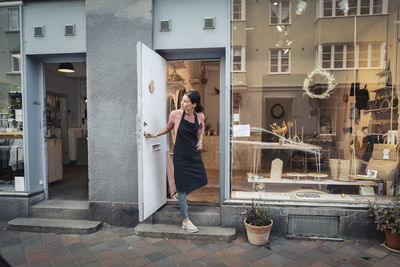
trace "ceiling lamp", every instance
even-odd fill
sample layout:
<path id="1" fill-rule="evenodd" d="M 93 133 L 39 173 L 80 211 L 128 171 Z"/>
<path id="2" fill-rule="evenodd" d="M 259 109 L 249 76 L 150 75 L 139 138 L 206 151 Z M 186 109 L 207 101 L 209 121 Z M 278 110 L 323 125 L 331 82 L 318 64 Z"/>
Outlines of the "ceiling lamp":
<path id="1" fill-rule="evenodd" d="M 74 73 L 75 71 L 75 70 L 72 64 L 70 63 L 60 63 L 59 68 L 58 66 L 58 70 L 59 72 L 70 73 Z"/>

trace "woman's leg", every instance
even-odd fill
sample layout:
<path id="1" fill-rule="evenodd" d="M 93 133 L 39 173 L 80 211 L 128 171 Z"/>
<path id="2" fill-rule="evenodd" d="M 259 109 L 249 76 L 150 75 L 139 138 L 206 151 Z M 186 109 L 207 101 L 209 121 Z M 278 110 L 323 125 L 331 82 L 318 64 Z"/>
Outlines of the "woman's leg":
<path id="1" fill-rule="evenodd" d="M 184 220 L 188 219 L 189 218 L 188 213 L 188 209 L 186 195 L 187 195 L 186 192 L 178 192 L 177 195 L 178 202 L 180 207 L 181 214 Z"/>

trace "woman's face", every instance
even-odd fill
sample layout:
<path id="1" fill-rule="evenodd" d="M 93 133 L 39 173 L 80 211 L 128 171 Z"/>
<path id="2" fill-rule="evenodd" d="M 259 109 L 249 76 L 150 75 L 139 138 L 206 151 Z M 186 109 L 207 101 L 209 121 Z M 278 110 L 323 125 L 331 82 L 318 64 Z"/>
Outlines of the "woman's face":
<path id="1" fill-rule="evenodd" d="M 190 100 L 190 98 L 186 95 L 184 95 L 181 102 L 181 109 L 185 110 L 186 111 L 191 111 L 195 108 L 196 104 L 193 104 Z"/>

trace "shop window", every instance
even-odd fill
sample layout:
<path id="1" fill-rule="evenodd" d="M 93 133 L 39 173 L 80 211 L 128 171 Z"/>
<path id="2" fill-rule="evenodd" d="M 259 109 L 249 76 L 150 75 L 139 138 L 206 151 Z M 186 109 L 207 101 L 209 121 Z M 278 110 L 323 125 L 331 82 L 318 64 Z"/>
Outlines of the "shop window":
<path id="1" fill-rule="evenodd" d="M 233 0 L 233 20 L 245 20 L 245 0 Z"/>
<path id="2" fill-rule="evenodd" d="M 289 73 L 290 71 L 290 49 L 271 49 L 270 52 L 270 73 Z"/>
<path id="3" fill-rule="evenodd" d="M 21 67 L 20 69 L 21 56 L 19 51 L 13 51 L 15 52 L 11 52 L 11 72 L 20 72 Z"/>
<path id="4" fill-rule="evenodd" d="M 322 60 L 321 64 L 323 68 L 328 69 L 342 69 L 365 68 L 382 68 L 384 64 L 384 44 L 380 43 L 375 43 L 371 44 L 365 43 L 361 43 L 356 45 L 356 52 L 354 49 L 354 44 L 332 44 L 322 45 Z M 357 60 L 355 65 L 355 52 Z"/>
<path id="5" fill-rule="evenodd" d="M 245 71 L 245 47 L 234 47 L 232 50 L 232 71 L 238 71 L 236 72 Z"/>
<path id="6" fill-rule="evenodd" d="M 9 26 L 9 30 L 11 31 L 15 31 L 19 30 L 19 12 L 18 8 L 11 8 L 9 9 L 8 10 Z"/>
<path id="7" fill-rule="evenodd" d="M 348 11 L 343 8 L 344 1 L 340 0 L 323 0 L 323 17 L 341 16 L 364 15 L 381 14 L 385 14 L 386 12 L 384 7 L 387 6 L 387 0 L 348 0 Z"/>
<path id="8" fill-rule="evenodd" d="M 281 24 L 289 24 L 291 23 L 290 18 L 290 13 L 291 15 L 290 8 L 290 2 L 289 0 L 285 0 L 277 1 L 271 0 L 270 3 L 270 24 L 274 25 Z"/>

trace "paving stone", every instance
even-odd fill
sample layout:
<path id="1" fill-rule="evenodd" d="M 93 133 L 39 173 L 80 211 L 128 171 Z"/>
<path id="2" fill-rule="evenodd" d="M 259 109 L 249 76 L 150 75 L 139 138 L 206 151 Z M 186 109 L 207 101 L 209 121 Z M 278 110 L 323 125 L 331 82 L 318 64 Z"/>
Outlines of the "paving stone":
<path id="1" fill-rule="evenodd" d="M 6 258 L 9 259 L 23 257 L 25 258 L 25 251 L 20 249 L 17 250 L 4 252 L 2 255 Z"/>
<path id="2" fill-rule="evenodd" d="M 49 250 L 48 249 L 48 254 L 53 257 L 67 253 L 68 253 L 67 249 L 64 247 L 60 247 L 56 248 L 53 249 Z"/>
<path id="3" fill-rule="evenodd" d="M 108 242 L 109 246 L 114 247 L 112 248 L 117 247 L 118 247 L 127 243 L 121 239 L 115 239 L 113 240 L 112 240 Z"/>
<path id="4" fill-rule="evenodd" d="M 97 259 L 94 255 L 88 254 L 89 255 L 85 255 L 77 259 L 76 260 L 79 265 L 82 265 L 97 261 Z"/>
<path id="5" fill-rule="evenodd" d="M 380 249 L 375 247 L 371 247 L 367 249 L 364 251 L 368 254 L 378 258 L 382 258 L 389 254 L 388 250 L 384 249 Z"/>
<path id="6" fill-rule="evenodd" d="M 149 254 L 145 256 L 150 262 L 154 263 L 166 257 L 167 256 L 159 252 L 155 252 L 150 254 Z"/>
<path id="7" fill-rule="evenodd" d="M 96 261 L 97 262 L 92 262 L 88 264 L 82 265 L 82 267 L 104 267 L 100 262 Z"/>
<path id="8" fill-rule="evenodd" d="M 319 260 L 325 257 L 327 255 L 323 253 L 316 250 L 309 250 L 304 252 L 301 254 L 307 256 L 307 257 L 312 259 Z"/>
<path id="9" fill-rule="evenodd" d="M 17 257 L 13 257 L 12 255 L 3 255 L 3 257 L 11 266 L 15 266 L 25 264 L 27 263 L 27 261 L 25 257 L 25 255 Z"/>
<path id="10" fill-rule="evenodd" d="M 173 267 L 177 266 L 177 265 L 167 258 L 163 258 L 165 259 L 162 259 L 154 263 L 153 262 L 153 266 L 158 267 Z"/>
<path id="11" fill-rule="evenodd" d="M 144 238 L 140 237 L 139 237 L 135 235 L 131 235 L 129 236 L 123 237 L 122 240 L 123 240 L 127 243 L 131 243 L 142 240 Z"/>
<path id="12" fill-rule="evenodd" d="M 157 248 L 159 248 L 162 253 L 167 256 L 176 255 L 174 254 L 182 253 L 182 251 L 177 248 L 176 247 L 171 245 L 169 242 L 165 241 L 162 241 L 155 244 L 153 245 Z"/>
<path id="13" fill-rule="evenodd" d="M 120 238 L 132 235 L 134 233 L 134 229 L 130 228 L 127 228 L 119 230 L 118 229 L 117 233 Z"/>
<path id="14" fill-rule="evenodd" d="M 129 265 L 127 263 L 123 262 L 121 263 L 108 266 L 111 267 L 129 267 Z"/>
<path id="15" fill-rule="evenodd" d="M 287 262 L 289 261 L 289 260 L 282 256 L 278 254 L 274 254 L 269 256 L 268 256 L 263 259 L 266 261 L 274 265 L 282 265 Z"/>
<path id="16" fill-rule="evenodd" d="M 209 255 L 196 259 L 197 262 L 203 263 L 207 266 L 215 265 L 216 264 L 220 263 L 219 258 L 218 260 L 215 256 L 211 255 Z"/>
<path id="17" fill-rule="evenodd" d="M 14 239 L 11 239 L 3 241 L 2 244 L 3 247 L 16 245 L 21 243 L 21 240 L 18 238 Z"/>
<path id="18" fill-rule="evenodd" d="M 19 250 L 24 251 L 24 249 L 22 245 L 21 244 L 17 244 L 17 245 L 8 246 L 4 247 L 2 247 L 2 250 L 3 254 L 7 254 L 12 252 L 17 251 Z"/>
<path id="19" fill-rule="evenodd" d="M 64 253 L 66 254 L 62 254 L 52 257 L 51 258 L 52 263 L 55 264 L 61 263 L 68 260 L 72 260 L 73 259 L 71 255 L 68 253 Z"/>
<path id="20" fill-rule="evenodd" d="M 299 256 L 300 255 L 288 249 L 284 248 L 282 249 L 281 249 L 275 252 L 286 258 L 292 260 L 296 260 Z"/>
<path id="21" fill-rule="evenodd" d="M 39 238 L 29 238 L 31 239 L 26 239 L 22 240 L 22 245 L 23 243 L 24 248 L 31 248 L 35 247 L 40 246 L 43 244 L 41 239 Z"/>
<path id="22" fill-rule="evenodd" d="M 43 259 L 41 260 L 36 261 L 29 263 L 29 266 L 31 267 L 43 267 L 52 266 L 52 265 L 49 259 Z"/>
<path id="23" fill-rule="evenodd" d="M 76 262 L 71 259 L 69 260 L 67 260 L 63 262 L 55 264 L 54 266 L 57 267 L 69 267 L 78 266 Z"/>
<path id="24" fill-rule="evenodd" d="M 128 251 L 132 251 L 133 249 L 133 247 L 131 245 L 124 243 L 125 244 L 117 247 L 114 247 L 113 249 L 114 251 L 119 254 L 120 253 L 126 252 Z"/>
<path id="25" fill-rule="evenodd" d="M 147 265 L 151 264 L 146 258 L 142 257 L 137 257 L 139 258 L 132 259 L 126 262 L 131 266 L 133 266 L 138 267 Z"/>
<path id="26" fill-rule="evenodd" d="M 110 248 L 108 249 L 95 254 L 93 254 L 96 258 L 100 260 L 103 259 L 113 257 L 115 257 L 119 255 L 112 249 Z"/>
<path id="27" fill-rule="evenodd" d="M 267 255 L 259 253 L 255 253 L 252 251 L 246 251 L 246 252 L 239 255 L 240 258 L 247 262 L 253 263 L 258 261 L 263 258 L 267 256 Z"/>
<path id="28" fill-rule="evenodd" d="M 121 257 L 126 260 L 128 261 L 129 260 L 135 259 L 141 257 L 142 257 L 142 255 L 134 250 L 133 249 L 126 252 L 121 253 L 120 256 Z"/>
<path id="29" fill-rule="evenodd" d="M 352 256 L 356 256 L 360 254 L 361 251 L 358 249 L 352 246 L 345 246 L 341 248 L 337 251 L 340 252 L 345 253 Z"/>
<path id="30" fill-rule="evenodd" d="M 100 260 L 101 263 L 105 266 L 110 266 L 119 264 L 123 263 L 123 260 L 118 256 L 112 256 L 114 257 L 109 257 L 101 259 Z"/>
<path id="31" fill-rule="evenodd" d="M 212 267 L 227 267 L 227 265 L 223 263 L 217 263 L 216 265 L 212 265 Z"/>
<path id="32" fill-rule="evenodd" d="M 89 251 L 93 253 L 97 253 L 101 252 L 110 248 L 110 246 L 106 243 L 103 243 L 96 245 L 88 248 Z"/>
<path id="33" fill-rule="evenodd" d="M 179 266 L 186 267 L 202 267 L 204 266 L 200 263 L 193 261 L 188 262 L 184 263 L 181 265 Z"/>

